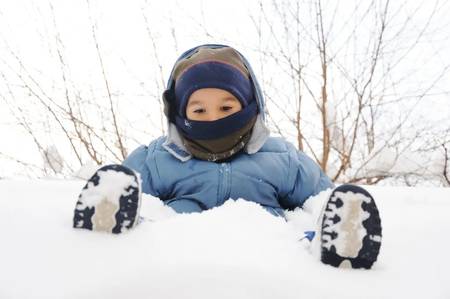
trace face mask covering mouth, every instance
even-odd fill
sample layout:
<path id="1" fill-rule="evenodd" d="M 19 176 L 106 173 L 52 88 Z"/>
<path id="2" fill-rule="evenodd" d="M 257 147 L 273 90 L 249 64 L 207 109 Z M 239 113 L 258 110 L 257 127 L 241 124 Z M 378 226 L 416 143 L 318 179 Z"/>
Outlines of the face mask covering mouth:
<path id="1" fill-rule="evenodd" d="M 255 115 L 246 125 L 236 131 L 225 136 L 213 139 L 192 139 L 182 134 L 183 142 L 185 146 L 194 157 L 198 159 L 213 162 L 218 162 L 230 158 L 241 151 L 243 149 L 250 139 L 253 127 L 257 118 Z"/>
<path id="2" fill-rule="evenodd" d="M 226 117 L 213 121 L 198 121 L 190 120 L 184 117 L 175 116 L 175 123 L 182 135 L 190 139 L 201 140 L 218 139 L 229 135 L 246 126 L 254 117 L 257 113 L 258 110 L 256 101 L 253 102 L 241 110 Z"/>

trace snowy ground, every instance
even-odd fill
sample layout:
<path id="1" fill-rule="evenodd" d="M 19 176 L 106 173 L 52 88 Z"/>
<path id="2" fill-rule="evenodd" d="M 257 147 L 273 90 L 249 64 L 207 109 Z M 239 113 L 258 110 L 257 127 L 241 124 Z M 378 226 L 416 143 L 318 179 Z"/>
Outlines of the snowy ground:
<path id="1" fill-rule="evenodd" d="M 291 213 L 289 223 L 272 216 L 254 204 L 243 201 L 229 201 L 223 206 L 200 214 L 174 216 L 156 199 L 144 196 L 141 214 L 159 221 L 141 223 L 135 230 L 123 235 L 112 235 L 72 229 L 72 213 L 77 196 L 84 183 L 80 181 L 0 181 L 0 299 L 21 298 L 208 298 L 439 298 L 450 298 L 450 258 L 448 254 L 450 223 L 450 189 L 432 189 L 379 187 L 369 188 L 377 200 L 383 223 L 383 243 L 379 261 L 373 270 L 342 270 L 323 265 L 314 259 L 297 239 L 301 234 L 302 218 L 306 217 L 301 210 Z"/>

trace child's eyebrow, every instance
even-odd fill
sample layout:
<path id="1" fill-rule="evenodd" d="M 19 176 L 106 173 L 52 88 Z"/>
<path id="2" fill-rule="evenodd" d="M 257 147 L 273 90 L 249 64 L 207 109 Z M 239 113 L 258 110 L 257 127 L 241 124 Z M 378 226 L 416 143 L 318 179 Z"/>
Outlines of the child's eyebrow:
<path id="1" fill-rule="evenodd" d="M 198 100 L 191 100 L 193 101 L 189 101 L 188 106 L 195 105 L 196 104 L 200 104 L 202 103 Z"/>
<path id="2" fill-rule="evenodd" d="M 228 96 L 228 97 L 223 98 L 224 101 L 238 101 L 236 98 Z"/>

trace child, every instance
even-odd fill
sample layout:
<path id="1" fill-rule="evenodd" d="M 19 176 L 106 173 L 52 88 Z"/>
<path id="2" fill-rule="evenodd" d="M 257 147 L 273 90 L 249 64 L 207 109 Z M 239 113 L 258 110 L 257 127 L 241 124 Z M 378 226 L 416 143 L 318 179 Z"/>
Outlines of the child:
<path id="1" fill-rule="evenodd" d="M 74 227 L 119 233 L 133 227 L 137 222 L 141 191 L 160 198 L 165 204 L 179 213 L 201 212 L 221 205 L 230 198 L 236 199 L 240 198 L 258 203 L 273 215 L 282 217 L 285 209 L 303 207 L 308 198 L 334 186 L 316 163 L 283 139 L 270 137 L 264 119 L 264 103 L 260 87 L 247 60 L 233 48 L 223 45 L 209 44 L 196 47 L 187 51 L 176 61 L 163 96 L 168 124 L 168 134 L 155 140 L 148 145 L 139 147 L 120 165 L 110 165 L 99 169 L 84 188 L 78 200 L 74 218 Z M 319 232 L 316 237 L 321 247 L 321 260 L 327 264 L 357 268 L 370 268 L 377 258 L 381 242 L 381 224 L 375 202 L 368 192 L 358 186 L 344 185 L 335 189 L 323 209 Z"/>

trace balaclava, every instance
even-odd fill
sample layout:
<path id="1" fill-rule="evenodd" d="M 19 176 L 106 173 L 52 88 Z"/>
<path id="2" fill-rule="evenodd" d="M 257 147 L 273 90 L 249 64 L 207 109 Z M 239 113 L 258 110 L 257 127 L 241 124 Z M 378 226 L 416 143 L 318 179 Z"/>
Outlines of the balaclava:
<path id="1" fill-rule="evenodd" d="M 238 53 L 230 47 L 216 48 L 200 47 L 196 52 L 178 62 L 174 67 L 173 76 L 175 81 L 174 94 L 174 115 L 172 120 L 180 131 L 184 144 L 194 157 L 204 160 L 215 161 L 227 159 L 243 149 L 250 138 L 252 129 L 255 122 L 258 110 L 256 101 L 253 92 L 253 86 L 248 71 Z M 190 96 L 197 90 L 204 88 L 219 88 L 230 92 L 241 102 L 242 110 L 227 117 L 214 121 L 198 121 L 188 120 L 186 116 L 186 107 Z"/>

